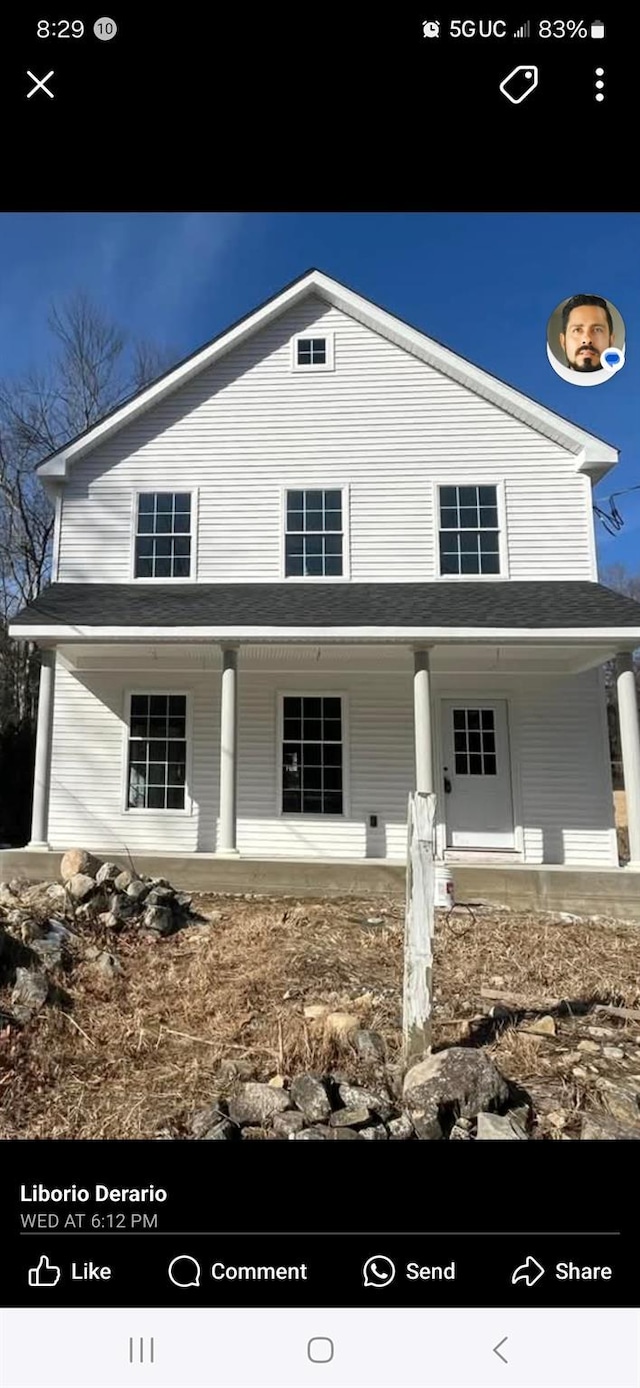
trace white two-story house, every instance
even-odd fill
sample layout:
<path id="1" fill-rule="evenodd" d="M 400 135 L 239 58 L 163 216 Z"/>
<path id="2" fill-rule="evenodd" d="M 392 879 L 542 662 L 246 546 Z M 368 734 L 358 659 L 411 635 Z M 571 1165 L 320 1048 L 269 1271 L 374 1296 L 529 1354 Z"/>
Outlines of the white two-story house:
<path id="1" fill-rule="evenodd" d="M 76 842 L 94 850 L 332 860 L 405 859 L 408 794 L 416 789 L 437 795 L 437 852 L 454 860 L 609 867 L 617 862 L 602 665 L 616 656 L 632 862 L 640 864 L 640 742 L 630 652 L 640 644 L 640 606 L 598 584 L 591 486 L 617 463 L 617 451 L 331 278 L 312 269 L 45 461 L 38 471 L 56 506 L 52 584 L 10 625 L 11 636 L 36 642 L 43 653 L 31 847 L 61 850 Z"/>

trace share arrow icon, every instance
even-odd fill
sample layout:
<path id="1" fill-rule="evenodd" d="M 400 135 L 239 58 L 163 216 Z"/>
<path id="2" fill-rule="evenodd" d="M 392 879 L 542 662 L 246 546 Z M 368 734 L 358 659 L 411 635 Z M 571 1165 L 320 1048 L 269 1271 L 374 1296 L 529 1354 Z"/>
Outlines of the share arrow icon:
<path id="1" fill-rule="evenodd" d="M 520 1265 L 514 1270 L 511 1281 L 513 1285 L 521 1281 L 525 1282 L 528 1287 L 532 1287 L 545 1274 L 545 1269 L 533 1256 L 529 1255 L 524 1263 Z"/>

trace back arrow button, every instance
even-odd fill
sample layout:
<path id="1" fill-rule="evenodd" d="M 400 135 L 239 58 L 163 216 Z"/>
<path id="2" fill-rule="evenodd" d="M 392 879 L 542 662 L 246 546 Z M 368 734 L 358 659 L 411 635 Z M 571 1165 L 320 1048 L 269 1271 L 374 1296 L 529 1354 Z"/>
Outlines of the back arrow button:
<path id="1" fill-rule="evenodd" d="M 502 1346 L 506 1344 L 508 1338 L 506 1335 L 497 1345 L 493 1347 L 493 1352 L 499 1358 L 507 1365 L 508 1361 L 504 1355 L 500 1351 Z"/>

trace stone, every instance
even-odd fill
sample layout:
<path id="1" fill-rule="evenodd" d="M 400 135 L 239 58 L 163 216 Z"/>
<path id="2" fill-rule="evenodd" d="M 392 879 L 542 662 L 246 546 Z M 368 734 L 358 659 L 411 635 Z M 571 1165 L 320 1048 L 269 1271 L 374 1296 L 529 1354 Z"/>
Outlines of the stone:
<path id="1" fill-rule="evenodd" d="M 363 1128 L 359 1132 L 360 1137 L 367 1140 L 388 1140 L 389 1135 L 384 1124 L 380 1123 Z"/>
<path id="2" fill-rule="evenodd" d="M 330 1127 L 357 1127 L 369 1122 L 371 1117 L 371 1111 L 365 1106 L 354 1107 L 339 1109 L 333 1112 L 330 1117 L 329 1122 Z"/>
<path id="3" fill-rule="evenodd" d="M 229 1117 L 240 1126 L 253 1125 L 265 1126 L 275 1115 L 291 1107 L 289 1095 L 266 1084 L 258 1082 L 247 1082 L 240 1085 L 235 1094 L 228 1100 Z"/>
<path id="4" fill-rule="evenodd" d="M 154 905 L 150 905 L 145 907 L 141 923 L 142 928 L 162 936 L 172 933 L 175 924 L 173 913 L 168 907 Z"/>
<path id="5" fill-rule="evenodd" d="M 293 1080 L 290 1089 L 290 1097 L 295 1107 L 303 1113 L 307 1123 L 322 1122 L 328 1118 L 331 1112 L 331 1103 L 325 1085 L 319 1077 L 310 1073 L 297 1076 Z"/>
<path id="6" fill-rule="evenodd" d="M 566 1126 L 567 1118 L 567 1114 L 562 1110 L 551 1110 L 545 1115 L 547 1124 L 552 1128 L 559 1130 Z"/>
<path id="7" fill-rule="evenodd" d="M 386 1055 L 386 1045 L 383 1037 L 377 1032 L 364 1028 L 360 1028 L 351 1034 L 350 1043 L 362 1061 L 372 1065 L 380 1065 L 384 1063 Z"/>
<path id="8" fill-rule="evenodd" d="M 471 1134 L 468 1128 L 464 1126 L 459 1122 L 455 1122 L 451 1130 L 449 1136 L 449 1140 L 471 1140 Z"/>
<path id="9" fill-rule="evenodd" d="M 304 1007 L 304 1016 L 312 1025 L 323 1021 L 330 1012 L 330 1008 L 325 1004 L 309 1004 Z"/>
<path id="10" fill-rule="evenodd" d="M 106 981 L 115 981 L 119 975 L 123 973 L 122 966 L 116 956 L 108 951 L 101 951 L 98 955 L 95 961 L 95 967 Z"/>
<path id="11" fill-rule="evenodd" d="M 141 903 L 147 895 L 149 891 L 147 884 L 141 879 L 135 879 L 126 889 L 126 896 L 136 902 Z"/>
<path id="12" fill-rule="evenodd" d="M 315 1127 L 306 1128 L 299 1132 L 292 1135 L 292 1140 L 326 1140 L 328 1136 L 328 1130 L 322 1130 Z"/>
<path id="13" fill-rule="evenodd" d="M 272 1121 L 272 1129 L 274 1134 L 279 1138 L 289 1138 L 297 1133 L 301 1132 L 305 1125 L 305 1119 L 303 1113 L 298 1110 L 290 1110 L 275 1115 Z"/>
<path id="14" fill-rule="evenodd" d="M 530 1022 L 526 1022 L 521 1029 L 529 1034 L 555 1036 L 557 1031 L 555 1019 L 550 1015 L 545 1015 Z"/>
<path id="15" fill-rule="evenodd" d="M 108 885 L 113 884 L 123 871 L 119 865 L 106 861 L 99 868 L 96 874 L 95 878 L 97 885 Z"/>
<path id="16" fill-rule="evenodd" d="M 127 869 L 124 869 L 119 872 L 118 876 L 113 879 L 113 885 L 116 891 L 124 893 L 130 885 L 134 879 L 134 874 Z"/>
<path id="17" fill-rule="evenodd" d="M 353 1127 L 345 1126 L 346 1127 L 335 1126 L 330 1128 L 327 1134 L 327 1138 L 333 1140 L 359 1139 L 362 1135 L 361 1132 L 356 1132 Z"/>
<path id="18" fill-rule="evenodd" d="M 366 1107 L 383 1120 L 390 1118 L 394 1111 L 394 1105 L 388 1094 L 378 1089 L 365 1088 L 347 1083 L 340 1085 L 339 1090 L 340 1097 L 346 1108 L 355 1107 Z"/>
<path id="19" fill-rule="evenodd" d="M 458 1117 L 471 1118 L 484 1111 L 494 1111 L 506 1107 L 509 1095 L 508 1085 L 491 1058 L 482 1051 L 470 1048 L 452 1047 L 431 1055 L 414 1065 L 406 1074 L 403 1088 L 404 1102 L 419 1138 L 436 1140 L 445 1138 Z"/>
<path id="20" fill-rule="evenodd" d="M 413 1125 L 410 1118 L 406 1113 L 402 1113 L 397 1118 L 390 1120 L 387 1126 L 390 1138 L 394 1140 L 406 1140 L 414 1137 L 414 1132 Z"/>
<path id="21" fill-rule="evenodd" d="M 166 906 L 170 905 L 175 899 L 175 893 L 171 887 L 163 886 L 153 886 L 148 891 L 148 895 L 147 899 L 149 905 Z"/>
<path id="22" fill-rule="evenodd" d="M 577 1048 L 579 1052 L 597 1055 L 601 1054 L 601 1048 L 599 1043 L 592 1040 L 585 1039 L 578 1042 Z"/>
<path id="23" fill-rule="evenodd" d="M 502 1115 L 490 1112 L 479 1112 L 477 1120 L 477 1129 L 476 1136 L 477 1140 L 526 1140 L 526 1134 L 521 1125 L 513 1121 L 509 1114 Z"/>
<path id="24" fill-rule="evenodd" d="M 617 1060 L 624 1059 L 625 1051 L 621 1048 L 616 1046 L 606 1045 L 603 1048 L 603 1054 L 605 1058 L 612 1060 Z"/>
<path id="25" fill-rule="evenodd" d="M 599 1095 L 603 1104 L 609 1113 L 619 1122 L 635 1124 L 640 1122 L 640 1077 L 626 1076 L 620 1081 L 601 1078 L 596 1082 Z"/>
<path id="26" fill-rule="evenodd" d="M 60 864 L 60 876 L 65 883 L 79 874 L 91 877 L 94 882 L 101 865 L 101 861 L 93 855 L 85 850 L 77 849 L 70 849 L 63 855 Z"/>
<path id="27" fill-rule="evenodd" d="M 360 1028 L 360 1019 L 353 1014 L 345 1012 L 331 1012 L 326 1015 L 324 1023 L 326 1035 L 338 1041 L 350 1039 L 351 1034 Z"/>
<path id="28" fill-rule="evenodd" d="M 242 1139 L 247 1140 L 263 1140 L 271 1136 L 264 1127 L 257 1125 L 248 1125 L 243 1128 L 239 1134 Z"/>
<path id="29" fill-rule="evenodd" d="M 111 911 L 109 911 L 98 914 L 98 921 L 102 927 L 108 930 L 115 930 L 121 923 L 120 918 Z"/>
<path id="30" fill-rule="evenodd" d="M 625 1124 L 606 1114 L 593 1112 L 583 1115 L 580 1137 L 583 1140 L 640 1140 L 640 1125 Z"/>
<path id="31" fill-rule="evenodd" d="M 65 951 L 63 939 L 56 934 L 52 933 L 41 937 L 33 937 L 30 941 L 30 947 L 37 956 L 44 968 L 49 969 L 54 969 L 62 966 Z"/>
<path id="32" fill-rule="evenodd" d="M 45 973 L 41 970 L 18 967 L 16 971 L 15 985 L 11 995 L 11 1002 L 14 1014 L 18 1021 L 24 1024 L 43 1006 L 47 999 L 49 991 L 49 982 Z"/>
<path id="33" fill-rule="evenodd" d="M 277 1074 L 270 1078 L 268 1082 L 271 1087 L 282 1089 L 285 1087 L 285 1080 L 284 1076 L 280 1074 Z"/>
<path id="34" fill-rule="evenodd" d="M 86 902 L 94 893 L 96 889 L 96 884 L 94 878 L 85 873 L 78 873 L 66 879 L 66 888 L 68 893 L 72 900 L 78 903 Z"/>

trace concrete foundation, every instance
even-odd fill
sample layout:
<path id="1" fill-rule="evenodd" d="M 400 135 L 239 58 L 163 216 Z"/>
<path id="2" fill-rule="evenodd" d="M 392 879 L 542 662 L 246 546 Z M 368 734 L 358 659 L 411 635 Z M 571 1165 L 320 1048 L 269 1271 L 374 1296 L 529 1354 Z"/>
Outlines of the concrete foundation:
<path id="1" fill-rule="evenodd" d="M 405 891 L 405 865 L 377 860 L 288 860 L 222 857 L 207 855 L 149 853 L 135 857 L 135 869 L 142 875 L 163 876 L 180 889 L 203 892 L 246 892 L 298 896 L 388 896 L 403 899 Z M 561 911 L 575 914 L 608 916 L 640 923 L 640 871 L 630 868 L 577 870 L 554 865 L 546 867 L 451 864 L 457 902 L 485 903 L 517 910 Z M 57 880 L 62 853 L 58 851 L 30 849 L 0 850 L 0 883 L 22 878 L 31 881 Z M 128 857 L 111 852 L 95 850 L 97 856 L 131 867 Z"/>

